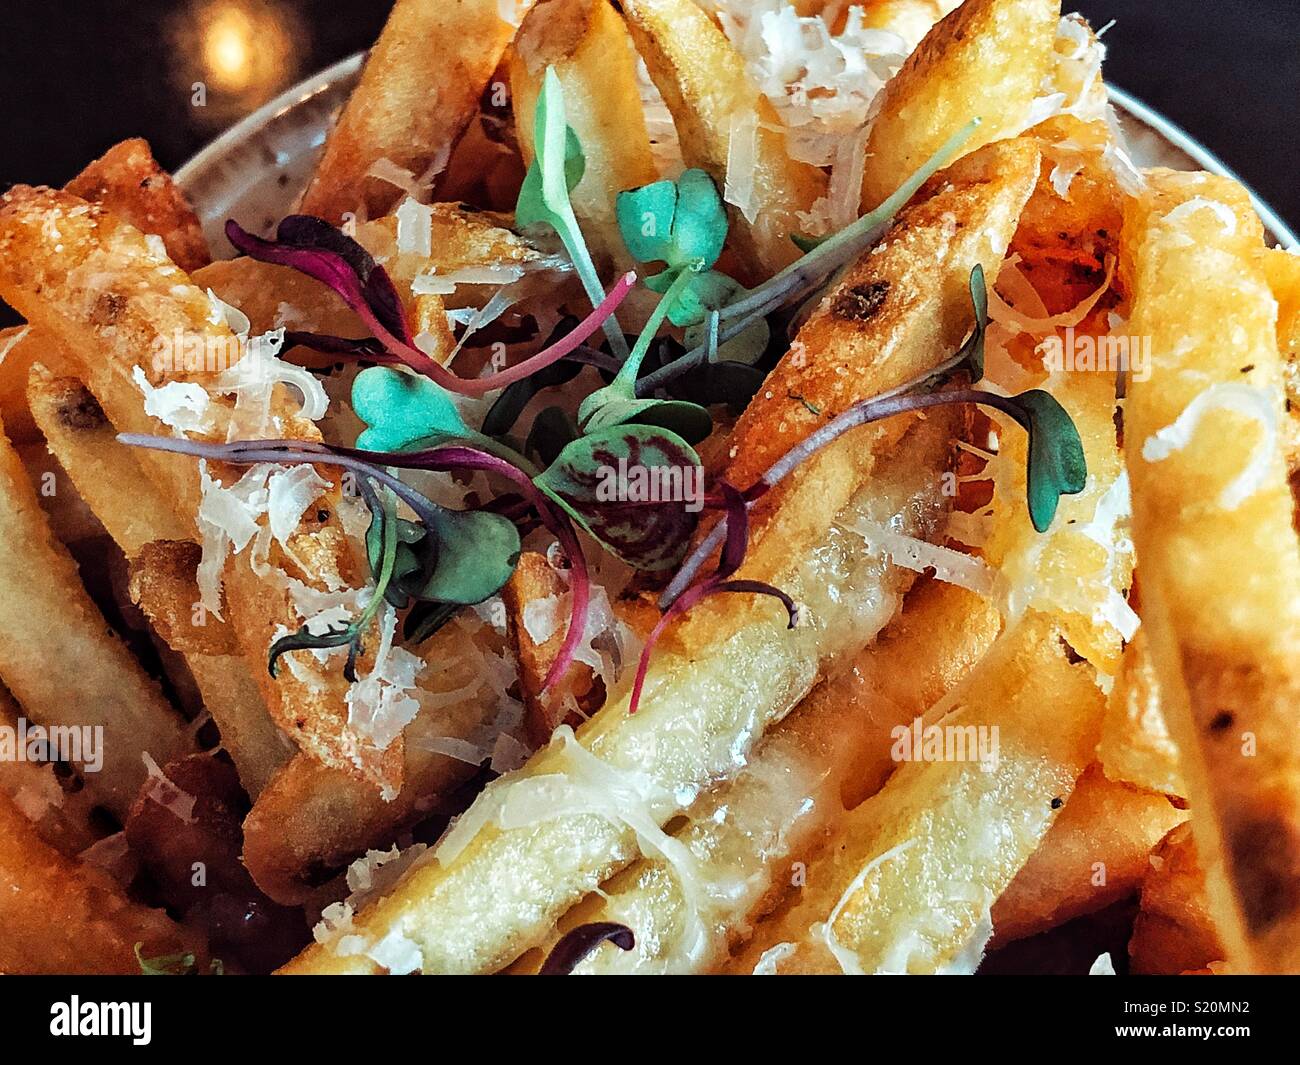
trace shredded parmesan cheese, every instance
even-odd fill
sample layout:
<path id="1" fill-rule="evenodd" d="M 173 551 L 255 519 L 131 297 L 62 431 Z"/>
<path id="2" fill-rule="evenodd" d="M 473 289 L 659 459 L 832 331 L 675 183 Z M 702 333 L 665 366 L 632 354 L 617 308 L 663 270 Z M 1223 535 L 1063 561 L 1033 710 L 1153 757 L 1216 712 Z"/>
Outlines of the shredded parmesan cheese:
<path id="1" fill-rule="evenodd" d="M 1268 391 L 1238 382 L 1220 382 L 1202 391 L 1189 403 L 1172 424 L 1160 429 L 1143 443 L 1142 456 L 1147 462 L 1156 463 L 1187 447 L 1205 414 L 1213 410 L 1229 410 L 1256 421 L 1263 431 L 1245 468 L 1220 494 L 1218 505 L 1225 510 L 1235 510 L 1265 485 L 1277 450 L 1278 411 L 1272 395 Z"/>

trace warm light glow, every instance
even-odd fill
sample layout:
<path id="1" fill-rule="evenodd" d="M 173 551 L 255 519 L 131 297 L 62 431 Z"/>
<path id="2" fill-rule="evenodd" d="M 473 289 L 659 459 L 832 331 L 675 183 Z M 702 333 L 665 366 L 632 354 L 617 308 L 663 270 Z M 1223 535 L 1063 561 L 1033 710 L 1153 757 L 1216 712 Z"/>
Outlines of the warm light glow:
<path id="1" fill-rule="evenodd" d="M 177 53 L 176 79 L 189 90 L 199 81 L 206 87 L 205 116 L 215 123 L 227 120 L 232 112 L 245 111 L 269 98 L 297 78 L 304 28 L 291 5 L 270 3 L 266 0 L 195 0 L 177 13 L 171 29 Z"/>
<path id="2" fill-rule="evenodd" d="M 256 43 L 252 21 L 244 11 L 232 6 L 228 6 L 217 12 L 205 28 L 203 44 L 204 62 L 216 87 L 236 91 L 245 90 L 252 79 L 253 67 L 252 57 Z"/>

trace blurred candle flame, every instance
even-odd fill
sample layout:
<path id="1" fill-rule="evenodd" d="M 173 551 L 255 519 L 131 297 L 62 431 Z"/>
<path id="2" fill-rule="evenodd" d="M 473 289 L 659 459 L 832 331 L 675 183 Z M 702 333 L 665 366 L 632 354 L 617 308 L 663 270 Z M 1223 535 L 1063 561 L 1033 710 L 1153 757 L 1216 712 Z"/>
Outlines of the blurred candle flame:
<path id="1" fill-rule="evenodd" d="M 231 113 L 251 110 L 299 78 L 304 42 L 302 21 L 291 3 L 274 4 L 263 0 L 194 0 L 178 15 L 173 34 L 177 57 L 177 79 L 188 86 L 199 81 L 207 87 L 207 118 L 215 122 L 227 121 Z"/>

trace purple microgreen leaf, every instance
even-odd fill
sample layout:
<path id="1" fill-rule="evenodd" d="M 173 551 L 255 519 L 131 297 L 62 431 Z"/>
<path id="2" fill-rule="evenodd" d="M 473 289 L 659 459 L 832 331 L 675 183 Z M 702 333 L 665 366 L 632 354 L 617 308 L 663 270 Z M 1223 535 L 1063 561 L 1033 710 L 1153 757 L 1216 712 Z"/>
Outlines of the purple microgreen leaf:
<path id="1" fill-rule="evenodd" d="M 703 473 L 698 456 L 684 440 L 667 430 L 644 425 L 619 425 L 574 439 L 534 483 L 577 521 L 602 546 L 633 567 L 646 572 L 662 572 L 678 563 L 696 526 L 703 503 Z"/>
<path id="2" fill-rule="evenodd" d="M 575 927 L 558 941 L 539 970 L 538 975 L 570 975 L 577 966 L 604 942 L 610 942 L 623 951 L 631 951 L 635 945 L 634 931 L 625 925 L 613 922 L 592 922 Z"/>
<path id="3" fill-rule="evenodd" d="M 350 238 L 320 220 L 294 215 L 281 224 L 280 232 L 288 233 L 288 242 L 268 241 L 248 233 L 232 220 L 226 226 L 227 237 L 238 250 L 257 260 L 288 266 L 321 281 L 335 291 L 362 320 L 389 354 L 448 390 L 477 398 L 520 380 L 570 354 L 608 321 L 636 281 L 635 273 L 624 274 L 572 333 L 522 362 L 484 378 L 468 379 L 455 375 L 416 347 L 389 276 Z M 319 241 L 311 245 L 295 242 L 309 239 Z"/>
<path id="4" fill-rule="evenodd" d="M 714 574 L 688 588 L 669 605 L 647 637 L 640 656 L 629 701 L 629 714 L 634 714 L 638 709 L 652 653 L 659 639 L 672 621 L 707 597 L 718 593 L 746 593 L 775 597 L 785 608 L 789 617 L 788 627 L 792 629 L 797 625 L 798 606 L 787 593 L 765 582 L 750 580 L 727 580 L 718 574 Z"/>

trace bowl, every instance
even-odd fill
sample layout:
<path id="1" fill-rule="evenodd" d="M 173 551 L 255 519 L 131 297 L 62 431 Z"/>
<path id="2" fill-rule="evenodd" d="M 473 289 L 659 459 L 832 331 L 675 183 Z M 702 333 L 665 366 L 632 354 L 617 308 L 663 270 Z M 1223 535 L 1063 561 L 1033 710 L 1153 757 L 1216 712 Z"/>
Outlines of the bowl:
<path id="1" fill-rule="evenodd" d="M 214 255 L 220 258 L 234 254 L 222 231 L 226 220 L 232 217 L 254 232 L 267 233 L 290 210 L 308 181 L 333 119 L 357 83 L 365 53 L 359 52 L 298 83 L 227 130 L 176 172 L 176 178 L 197 210 Z M 1225 163 L 1178 126 L 1124 91 L 1113 86 L 1108 89 L 1135 162 L 1140 166 L 1163 166 L 1181 170 L 1203 170 L 1240 180 Z M 1277 245 L 1296 249 L 1300 242 L 1274 210 L 1251 192 L 1269 238 Z"/>

